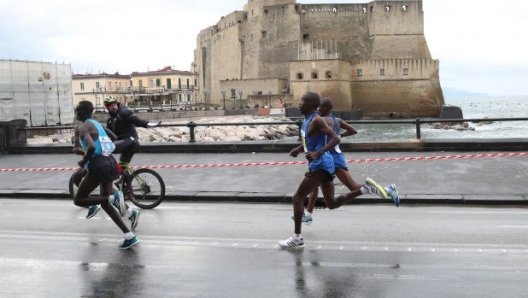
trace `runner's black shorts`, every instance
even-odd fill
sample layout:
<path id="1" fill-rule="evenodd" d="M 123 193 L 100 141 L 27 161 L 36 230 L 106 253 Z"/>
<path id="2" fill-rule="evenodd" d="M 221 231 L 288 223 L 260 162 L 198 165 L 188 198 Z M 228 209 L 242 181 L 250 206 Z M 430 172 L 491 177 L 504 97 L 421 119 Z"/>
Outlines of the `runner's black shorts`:
<path id="1" fill-rule="evenodd" d="M 328 172 L 329 171 L 322 170 L 320 171 L 324 171 L 325 175 L 323 178 L 323 182 L 329 182 L 334 180 L 335 176 L 335 175 Z M 311 170 L 307 170 L 305 174 L 306 177 L 312 177 L 315 173 L 315 171 Z"/>
<path id="2" fill-rule="evenodd" d="M 119 178 L 119 174 L 117 170 L 117 164 L 115 159 L 111 156 L 97 156 L 90 158 L 88 166 L 88 175 L 96 179 L 100 184 L 106 182 L 115 180 Z"/>

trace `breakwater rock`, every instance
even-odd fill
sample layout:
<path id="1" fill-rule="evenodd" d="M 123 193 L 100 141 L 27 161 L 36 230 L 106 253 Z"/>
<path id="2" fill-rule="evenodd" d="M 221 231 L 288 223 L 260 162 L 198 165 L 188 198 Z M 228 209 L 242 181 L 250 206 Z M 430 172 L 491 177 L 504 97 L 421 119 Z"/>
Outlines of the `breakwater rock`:
<path id="1" fill-rule="evenodd" d="M 430 127 L 434 129 L 453 130 L 462 131 L 471 130 L 475 130 L 475 126 L 471 126 L 468 122 L 461 122 L 463 123 L 458 122 L 454 123 L 450 122 L 436 122 L 430 124 Z M 493 122 L 485 119 L 489 119 L 489 117 L 484 117 L 485 120 L 478 122 L 471 122 L 479 126 L 481 126 L 489 124 L 493 124 Z"/>
<path id="2" fill-rule="evenodd" d="M 191 121 L 201 125 L 195 128 L 195 141 L 200 142 L 233 141 L 264 140 L 275 140 L 298 135 L 298 127 L 294 122 L 287 118 L 275 117 L 249 116 L 245 115 L 243 116 L 217 117 L 198 118 L 183 120 L 166 119 L 161 122 L 163 126 L 152 128 L 137 128 L 139 138 L 141 143 L 162 142 L 188 142 L 190 138 L 190 128 L 185 125 Z M 32 138 L 27 139 L 27 144 L 71 143 L 73 134 L 72 130 L 68 132 L 62 131 L 61 133 L 45 136 L 41 136 L 37 135 Z M 257 124 L 267 122 L 289 122 L 292 124 L 278 124 L 276 125 L 270 124 L 261 125 Z M 229 123 L 248 123 L 240 125 L 229 125 Z M 214 126 L 215 123 L 222 123 L 222 126 Z M 210 122 L 212 126 L 201 126 Z"/>

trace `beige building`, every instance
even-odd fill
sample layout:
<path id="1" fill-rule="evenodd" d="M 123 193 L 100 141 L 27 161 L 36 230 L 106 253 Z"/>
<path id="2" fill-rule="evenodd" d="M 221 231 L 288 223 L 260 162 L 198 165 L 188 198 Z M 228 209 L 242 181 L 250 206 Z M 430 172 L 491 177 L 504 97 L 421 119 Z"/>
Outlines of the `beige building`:
<path id="1" fill-rule="evenodd" d="M 101 73 L 103 74 L 76 74 L 72 75 L 73 105 L 76 106 L 80 101 L 87 100 L 92 102 L 96 110 L 100 111 L 104 110 L 104 106 L 103 102 L 105 97 L 114 96 L 118 98 L 118 101 L 129 105 L 133 97 L 130 92 L 131 80 L 131 75 L 120 75 L 119 73 L 111 74 Z"/>
<path id="2" fill-rule="evenodd" d="M 170 109 L 200 104 L 198 96 L 198 92 L 196 76 L 193 72 L 174 70 L 169 66 L 160 70 L 144 72 L 133 72 L 131 75 L 131 90 L 134 100 L 137 104 L 151 106 L 157 106 Z"/>
<path id="3" fill-rule="evenodd" d="M 424 16 L 422 0 L 390 1 L 376 0 L 368 3 L 354 4 L 302 4 L 292 0 L 249 0 L 243 9 L 223 16 L 216 24 L 202 30 L 197 37 L 194 61 L 198 74 L 198 85 L 204 95 L 208 95 L 211 103 L 221 106 L 226 100 L 228 106 L 244 106 L 267 105 L 278 107 L 282 101 L 295 107 L 303 93 L 312 91 L 334 99 L 337 111 L 347 112 L 360 109 L 366 117 L 432 117 L 439 116 L 444 100 L 439 78 L 439 62 L 431 57 L 424 34 Z"/>
<path id="4" fill-rule="evenodd" d="M 110 74 L 73 74 L 72 79 L 73 101 L 74 107 L 79 101 L 86 100 L 91 101 L 96 109 L 100 111 L 104 110 L 104 106 L 103 102 L 105 97 L 114 96 L 121 102 L 131 107 L 146 109 L 172 109 L 200 104 L 197 96 L 198 92 L 195 75 L 191 72 L 174 70 L 169 66 L 160 70 L 144 72 L 134 72 L 130 75 Z"/>

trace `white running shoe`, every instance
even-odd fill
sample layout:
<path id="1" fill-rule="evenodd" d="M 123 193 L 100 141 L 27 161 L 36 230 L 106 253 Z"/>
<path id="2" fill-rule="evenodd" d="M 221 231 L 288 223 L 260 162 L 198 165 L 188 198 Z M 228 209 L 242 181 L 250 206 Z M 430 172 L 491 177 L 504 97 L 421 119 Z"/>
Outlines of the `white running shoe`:
<path id="1" fill-rule="evenodd" d="M 296 240 L 292 237 L 289 238 L 285 240 L 279 241 L 278 244 L 283 248 L 301 249 L 305 247 L 304 243 L 303 238 Z"/>

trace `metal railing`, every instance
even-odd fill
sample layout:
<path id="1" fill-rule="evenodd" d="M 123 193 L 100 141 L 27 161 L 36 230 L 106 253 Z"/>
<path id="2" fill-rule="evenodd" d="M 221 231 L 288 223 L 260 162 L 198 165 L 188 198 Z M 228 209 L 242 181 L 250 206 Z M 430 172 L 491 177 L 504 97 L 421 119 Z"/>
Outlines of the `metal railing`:
<path id="1" fill-rule="evenodd" d="M 485 122 L 495 122 L 518 121 L 528 121 L 528 118 L 482 118 L 460 119 L 424 119 L 419 118 L 415 119 L 389 120 L 357 120 L 345 121 L 351 125 L 366 124 L 387 124 L 391 125 L 402 124 L 410 124 L 415 126 L 415 136 L 419 141 L 421 138 L 421 128 L 423 124 L 439 123 L 459 123 L 470 122 L 474 123 Z M 222 123 L 197 123 L 193 121 L 187 123 L 173 124 L 161 124 L 161 127 L 189 127 L 189 142 L 193 143 L 196 142 L 195 131 L 197 127 L 233 126 L 238 126 L 287 125 L 296 125 L 299 129 L 299 140 L 301 139 L 300 130 L 303 120 L 302 118 L 292 118 L 292 121 L 268 122 L 244 122 Z M 25 127 L 21 129 L 29 132 L 47 130 L 73 130 L 74 126 L 72 125 L 67 125 L 63 126 L 33 127 Z"/>

